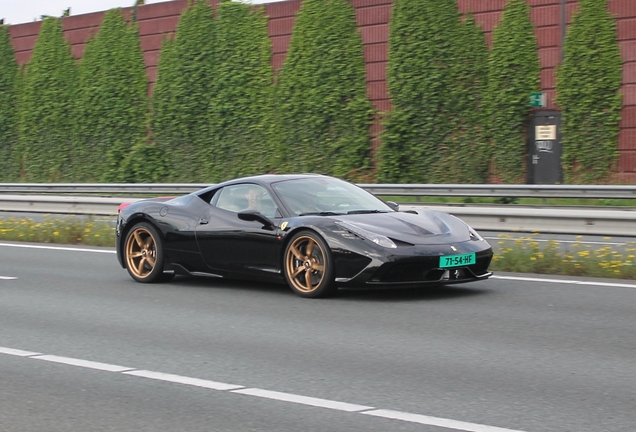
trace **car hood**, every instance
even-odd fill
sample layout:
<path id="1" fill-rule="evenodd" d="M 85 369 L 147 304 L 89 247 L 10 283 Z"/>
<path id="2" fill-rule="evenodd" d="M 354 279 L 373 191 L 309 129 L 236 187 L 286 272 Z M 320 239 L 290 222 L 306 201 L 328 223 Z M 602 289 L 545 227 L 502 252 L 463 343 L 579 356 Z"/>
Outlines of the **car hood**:
<path id="1" fill-rule="evenodd" d="M 431 210 L 419 210 L 415 212 L 401 212 L 349 215 L 337 219 L 352 224 L 369 231 L 386 236 L 392 239 L 416 245 L 439 244 L 450 242 L 461 242 L 470 240 L 469 227 L 462 221 L 455 217 L 445 213 Z"/>

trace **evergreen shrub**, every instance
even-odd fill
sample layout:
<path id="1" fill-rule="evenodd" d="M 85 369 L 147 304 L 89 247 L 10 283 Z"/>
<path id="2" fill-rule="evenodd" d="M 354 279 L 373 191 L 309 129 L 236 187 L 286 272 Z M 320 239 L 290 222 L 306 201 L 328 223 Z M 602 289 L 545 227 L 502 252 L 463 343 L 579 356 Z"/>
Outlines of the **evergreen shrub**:
<path id="1" fill-rule="evenodd" d="M 24 80 L 21 84 L 19 106 L 20 147 L 24 179 L 33 182 L 56 182 L 72 180 L 73 176 L 69 150 L 72 146 L 77 77 L 76 65 L 68 43 L 63 36 L 61 19 L 47 17 L 42 22 L 38 38 L 27 66 Z"/>
<path id="2" fill-rule="evenodd" d="M 79 81 L 77 101 L 76 145 L 73 157 L 77 160 L 75 171 L 76 175 L 85 181 L 108 181 L 112 182 L 139 181 L 149 181 L 147 177 L 139 174 L 152 174 L 150 167 L 147 173 L 135 173 L 125 170 L 123 162 L 130 156 L 133 147 L 142 141 L 147 132 L 148 118 L 147 79 L 136 23 L 126 23 L 120 9 L 113 9 L 106 12 L 98 33 L 89 41 L 79 67 Z"/>
<path id="3" fill-rule="evenodd" d="M 562 111 L 562 137 L 563 151 L 562 160 L 566 182 L 574 183 L 594 183 L 607 181 L 618 158 L 618 136 L 622 98 L 619 92 L 622 78 L 622 61 L 617 39 L 617 32 L 615 20 L 607 10 L 607 0 L 579 0 L 579 10 L 574 17 L 565 41 L 564 60 L 557 72 L 557 102 Z"/>
<path id="4" fill-rule="evenodd" d="M 267 172 L 271 167 L 272 152 L 268 142 L 268 128 L 271 121 L 271 105 L 273 72 L 271 66 L 271 46 L 267 26 L 267 18 L 264 14 L 264 7 L 251 7 L 246 4 L 227 1 L 222 1 L 217 9 L 217 18 L 215 22 L 215 45 L 214 78 L 211 83 L 210 124 L 210 132 L 211 143 L 207 151 L 208 172 L 211 180 L 215 181 Z"/>
<path id="5" fill-rule="evenodd" d="M 525 0 L 508 0 L 500 22 L 493 31 L 493 45 L 488 62 L 488 85 L 487 96 L 490 113 L 490 129 L 494 172 L 503 182 L 510 183 L 523 182 L 524 166 L 527 145 L 525 135 L 530 114 L 529 99 L 531 93 L 538 91 L 540 83 L 540 66 L 537 43 L 533 25 L 530 18 L 530 8 Z"/>
<path id="6" fill-rule="evenodd" d="M 9 33 L 9 26 L 0 25 L 0 181 L 5 182 L 17 181 L 19 177 L 19 161 L 17 153 L 17 137 L 18 133 L 17 122 L 17 107 L 18 75 L 19 71 Z"/>
<path id="7" fill-rule="evenodd" d="M 369 130 L 373 111 L 366 92 L 366 75 L 362 42 L 356 23 L 354 9 L 347 0 L 304 0 L 296 19 L 286 60 L 277 78 L 275 94 L 274 129 L 272 138 L 278 159 L 276 166 L 287 172 L 317 172 L 352 179 L 366 174 L 369 166 L 370 140 Z"/>
<path id="8" fill-rule="evenodd" d="M 187 182 L 208 181 L 214 179 L 207 169 L 210 163 L 207 159 L 211 140 L 209 120 L 210 104 L 212 100 L 211 86 L 214 80 L 214 68 L 215 26 L 212 10 L 205 0 L 197 0 L 188 6 L 181 15 L 174 38 L 170 37 L 163 42 L 159 60 L 157 78 L 152 98 L 152 128 L 157 148 L 167 156 L 168 169 L 170 174 L 168 181 Z"/>

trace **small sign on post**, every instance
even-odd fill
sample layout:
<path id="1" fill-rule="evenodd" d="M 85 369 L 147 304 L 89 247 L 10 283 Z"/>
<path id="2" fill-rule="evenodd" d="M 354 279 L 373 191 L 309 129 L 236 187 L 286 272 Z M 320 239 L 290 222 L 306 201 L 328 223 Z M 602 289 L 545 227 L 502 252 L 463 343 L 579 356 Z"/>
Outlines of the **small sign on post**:
<path id="1" fill-rule="evenodd" d="M 535 92 L 530 94 L 530 106 L 536 108 L 542 108 L 546 107 L 546 93 L 540 92 Z"/>

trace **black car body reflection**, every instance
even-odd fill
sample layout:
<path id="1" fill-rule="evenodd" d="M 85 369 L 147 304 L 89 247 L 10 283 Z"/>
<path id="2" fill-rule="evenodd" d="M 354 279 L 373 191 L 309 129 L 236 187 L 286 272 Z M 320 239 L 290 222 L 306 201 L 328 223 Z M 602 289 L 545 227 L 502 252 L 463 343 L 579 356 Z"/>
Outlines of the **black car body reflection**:
<path id="1" fill-rule="evenodd" d="M 316 175 L 263 175 L 227 181 L 182 197 L 150 199 L 121 206 L 117 226 L 117 254 L 120 264 L 138 282 L 157 282 L 169 280 L 176 274 L 182 274 L 285 282 L 302 297 L 319 297 L 333 294 L 338 286 L 355 287 L 409 287 L 469 282 L 488 278 L 491 274 L 488 269 L 493 253 L 489 244 L 464 222 L 448 214 L 430 210 L 399 212 L 395 204 L 385 202 L 353 184 L 331 177 Z"/>

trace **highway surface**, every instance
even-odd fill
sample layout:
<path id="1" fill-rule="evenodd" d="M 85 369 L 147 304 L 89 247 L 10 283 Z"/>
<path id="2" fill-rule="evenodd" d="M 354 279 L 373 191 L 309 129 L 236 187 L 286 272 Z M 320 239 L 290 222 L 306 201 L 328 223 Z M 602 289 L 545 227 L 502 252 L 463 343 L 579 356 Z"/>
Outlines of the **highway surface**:
<path id="1" fill-rule="evenodd" d="M 177 277 L 166 285 L 135 284 L 117 264 L 113 249 L 5 243 L 0 243 L 0 432 L 71 431 L 295 431 L 315 431 L 630 432 L 636 430 L 636 282 L 500 273 L 490 280 L 442 289 L 387 291 L 343 291 L 336 299 L 303 300 L 281 285 Z"/>

